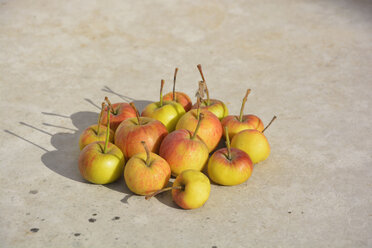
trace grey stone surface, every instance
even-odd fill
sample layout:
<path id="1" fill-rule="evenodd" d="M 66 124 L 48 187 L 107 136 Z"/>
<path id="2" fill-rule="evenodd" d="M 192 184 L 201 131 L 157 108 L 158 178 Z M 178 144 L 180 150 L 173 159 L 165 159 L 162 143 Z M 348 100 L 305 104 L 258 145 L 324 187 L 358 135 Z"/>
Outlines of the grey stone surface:
<path id="1" fill-rule="evenodd" d="M 372 31 L 372 1 L 290 1 L 118 1 L 40 1 L 13 0 L 0 2 L 0 202 L 0 247 L 372 247 Z M 168 193 L 148 201 L 130 194 L 123 181 L 106 186 L 91 185 L 83 181 L 77 169 L 78 137 L 83 129 L 96 121 L 99 104 L 107 94 L 113 102 L 134 100 L 142 107 L 149 101 L 157 101 L 160 78 L 166 79 L 166 91 L 170 90 L 174 67 L 179 66 L 178 88 L 193 97 L 200 77 L 196 68 L 197 63 L 202 63 L 212 97 L 225 101 L 231 113 L 237 114 L 246 88 L 252 89 L 245 112 L 258 114 L 266 125 L 275 113 L 279 119 L 265 132 L 273 149 L 270 158 L 254 167 L 253 176 L 244 184 L 234 187 L 212 186 L 211 196 L 204 207 L 189 212 L 177 208 Z"/>

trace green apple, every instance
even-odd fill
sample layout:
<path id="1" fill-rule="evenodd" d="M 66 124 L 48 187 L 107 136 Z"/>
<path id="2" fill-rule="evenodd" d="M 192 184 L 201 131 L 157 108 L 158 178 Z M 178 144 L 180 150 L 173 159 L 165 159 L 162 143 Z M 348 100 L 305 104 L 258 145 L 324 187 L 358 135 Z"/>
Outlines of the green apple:
<path id="1" fill-rule="evenodd" d="M 156 154 L 150 152 L 145 142 L 141 142 L 145 149 L 146 153 L 139 153 L 131 157 L 127 163 L 124 170 L 124 175 L 125 181 L 129 189 L 136 194 L 141 195 L 146 195 L 152 192 L 154 192 L 163 188 L 167 185 L 170 178 L 171 172 L 170 168 L 166 160 L 165 160 Z"/>
<path id="2" fill-rule="evenodd" d="M 119 178 L 122 175 L 125 162 L 124 156 L 120 149 L 113 144 L 109 143 L 110 127 L 110 113 L 107 116 L 107 121 L 108 125 L 106 131 L 106 138 L 105 142 L 95 142 L 88 145 L 80 152 L 78 163 L 80 172 L 84 179 L 96 184 L 105 184 L 113 182 Z"/>
<path id="3" fill-rule="evenodd" d="M 267 159 L 270 153 L 270 146 L 268 141 L 264 134 L 264 132 L 271 124 L 276 118 L 276 116 L 274 116 L 270 123 L 266 127 L 262 132 L 255 129 L 250 129 L 244 130 L 238 133 L 232 138 L 231 147 L 239 149 L 246 152 L 251 159 L 254 164 L 258 163 Z"/>
<path id="4" fill-rule="evenodd" d="M 145 117 L 149 117 L 158 120 L 164 124 L 168 131 L 168 132 L 172 132 L 175 128 L 178 121 L 185 113 L 185 111 L 181 104 L 178 103 L 173 101 L 163 101 L 162 91 L 163 89 L 164 84 L 164 80 L 161 81 L 160 97 L 160 101 L 158 102 L 152 103 L 146 106 L 141 115 Z"/>

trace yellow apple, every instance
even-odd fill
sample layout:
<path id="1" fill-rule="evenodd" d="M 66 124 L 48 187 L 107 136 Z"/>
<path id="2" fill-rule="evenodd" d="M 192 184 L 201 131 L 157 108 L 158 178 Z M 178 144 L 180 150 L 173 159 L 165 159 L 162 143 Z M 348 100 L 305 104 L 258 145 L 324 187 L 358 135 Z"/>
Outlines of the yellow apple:
<path id="1" fill-rule="evenodd" d="M 160 98 L 159 102 L 152 103 L 146 106 L 141 115 L 145 117 L 149 117 L 158 120 L 163 123 L 166 128 L 167 128 L 168 132 L 172 132 L 175 128 L 178 121 L 185 113 L 185 111 L 181 104 L 178 103 L 173 101 L 163 101 L 162 92 L 163 87 L 164 83 L 164 80 L 162 80 L 161 83 Z"/>
<path id="2" fill-rule="evenodd" d="M 119 178 L 122 174 L 125 162 L 124 156 L 120 149 L 113 144 L 109 143 L 110 129 L 110 114 L 107 115 L 107 121 L 106 138 L 105 142 L 95 142 L 88 145 L 81 151 L 78 162 L 80 174 L 87 180 L 93 183 L 98 184 L 105 184 L 113 182 Z M 107 108 L 107 111 L 110 111 L 110 108 Z"/>
<path id="3" fill-rule="evenodd" d="M 250 158 L 254 164 L 258 163 L 267 159 L 270 153 L 270 146 L 268 141 L 263 132 L 264 132 L 276 117 L 275 115 L 272 120 L 265 129 L 261 132 L 255 129 L 244 130 L 238 133 L 232 138 L 231 147 L 239 149 L 247 153 Z"/>
<path id="4" fill-rule="evenodd" d="M 210 193 L 211 188 L 209 179 L 202 172 L 194 170 L 186 170 L 177 176 L 174 182 L 172 192 L 172 196 L 173 200 L 176 204 L 182 208 L 187 209 L 193 209 L 198 208 L 204 205 L 204 203 L 208 200 Z"/>

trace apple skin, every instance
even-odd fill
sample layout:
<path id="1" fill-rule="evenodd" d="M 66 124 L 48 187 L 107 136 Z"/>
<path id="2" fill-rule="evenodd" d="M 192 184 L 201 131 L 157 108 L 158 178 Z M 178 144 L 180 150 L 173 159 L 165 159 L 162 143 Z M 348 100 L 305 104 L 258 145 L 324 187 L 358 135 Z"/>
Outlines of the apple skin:
<path id="1" fill-rule="evenodd" d="M 191 109 L 192 105 L 192 102 L 189 96 L 186 94 L 182 92 L 175 92 L 176 97 L 175 101 L 183 106 L 184 110 L 187 112 Z M 173 101 L 173 92 L 168 92 L 163 98 L 163 100 L 168 101 Z"/>
<path id="2" fill-rule="evenodd" d="M 204 203 L 208 200 L 210 193 L 211 188 L 209 179 L 202 172 L 194 170 L 185 170 L 179 175 L 178 175 L 173 184 L 173 187 L 183 186 L 185 189 L 172 189 L 172 197 L 174 202 L 179 206 L 184 209 L 193 209 L 198 208 L 204 205 Z"/>
<path id="3" fill-rule="evenodd" d="M 185 113 L 185 111 L 181 104 L 178 103 L 173 101 L 163 101 L 163 106 L 160 106 L 160 102 L 150 103 L 152 104 L 147 105 L 143 111 L 142 112 L 141 116 L 148 117 L 158 120 L 164 124 L 168 131 L 168 132 L 172 132 L 175 128 L 178 121 Z"/>
<path id="4" fill-rule="evenodd" d="M 150 166 L 146 165 L 147 153 L 139 153 L 130 158 L 125 167 L 124 171 L 124 175 L 125 181 L 129 189 L 134 193 L 140 195 L 146 195 L 152 193 L 165 187 L 168 183 L 170 178 L 171 172 L 170 168 L 167 162 L 161 157 L 154 153 L 150 153 Z"/>
<path id="5" fill-rule="evenodd" d="M 97 125 L 93 125 L 85 129 L 79 138 L 79 146 L 81 151 L 85 146 L 86 146 L 91 143 L 95 142 L 100 141 L 104 142 L 106 138 L 106 133 L 107 127 L 102 125 L 100 125 L 100 130 L 99 134 L 95 133 L 97 132 L 98 125 L 96 124 Z M 114 139 L 114 130 L 113 132 L 110 128 L 109 141 L 109 142 L 113 143 Z"/>
<path id="6" fill-rule="evenodd" d="M 259 131 L 255 129 L 247 129 L 249 130 L 244 130 L 240 132 L 234 136 L 231 142 L 231 147 L 239 149 L 247 153 L 250 158 L 254 164 L 258 163 L 267 159 L 270 153 L 270 146 L 267 139 L 264 134 Z"/>
<path id="7" fill-rule="evenodd" d="M 228 159 L 227 155 L 228 153 L 227 148 L 223 148 L 216 151 L 210 158 L 208 162 L 208 176 L 212 181 L 221 185 L 231 186 L 240 184 L 246 181 L 251 176 L 253 168 L 253 164 L 250 158 L 245 152 L 235 148 L 231 148 L 231 160 Z"/>
<path id="8" fill-rule="evenodd" d="M 177 176 L 183 171 L 188 169 L 192 169 L 200 171 L 204 168 L 208 160 L 209 154 L 208 148 L 202 140 L 197 136 L 192 140 L 193 133 L 188 130 L 181 129 L 172 132 L 166 136 L 161 145 L 159 151 L 159 155 L 167 161 L 171 169 L 172 175 Z"/>
<path id="9" fill-rule="evenodd" d="M 112 104 L 113 110 L 114 110 L 116 114 L 111 113 L 110 118 L 110 128 L 115 131 L 122 121 L 123 121 L 129 118 L 136 117 L 136 113 L 134 109 L 127 103 L 114 103 L 116 104 Z M 103 112 L 101 119 L 101 124 L 107 126 L 107 108 L 106 106 L 106 111 Z"/>
<path id="10" fill-rule="evenodd" d="M 123 154 L 120 149 L 113 144 L 108 142 L 107 152 L 103 153 L 105 142 L 96 142 L 88 145 L 81 151 L 80 155 L 78 160 L 79 170 L 84 179 L 90 182 L 97 184 L 107 184 L 115 181 L 122 175 L 125 163 L 125 159 Z"/>
<path id="11" fill-rule="evenodd" d="M 204 142 L 207 145 L 209 152 L 213 151 L 217 146 L 222 136 L 223 131 L 222 126 L 218 118 L 211 112 L 207 110 L 203 109 L 200 112 L 204 114 L 204 116 L 201 122 L 200 127 L 198 131 L 198 135 Z M 196 127 L 198 122 L 197 115 L 197 109 L 192 109 L 183 116 L 180 119 L 176 126 L 176 130 L 184 129 L 188 130 L 192 132 L 194 131 Z"/>
<path id="12" fill-rule="evenodd" d="M 208 110 L 217 116 L 219 120 L 220 120 L 227 116 L 228 114 L 228 109 L 224 103 L 222 101 L 214 99 L 210 99 L 210 103 L 207 107 L 207 100 L 204 100 L 201 105 L 201 109 L 205 109 Z M 193 105 L 192 109 L 197 109 L 198 107 L 197 103 Z"/>
<path id="13" fill-rule="evenodd" d="M 250 129 L 256 129 L 261 132 L 263 131 L 264 127 L 263 122 L 257 116 L 253 115 L 243 115 L 242 120 L 242 122 L 239 121 L 239 116 L 235 116 L 229 115 L 221 120 L 221 125 L 222 123 L 223 128 L 227 126 L 230 139 L 232 139 L 234 135 L 238 133 L 243 130 Z M 226 138 L 224 132 L 223 134 L 224 138 Z"/>
<path id="14" fill-rule="evenodd" d="M 137 118 L 131 118 L 127 119 L 120 124 L 115 133 L 115 143 L 121 150 L 127 159 L 131 158 L 134 154 L 145 152 L 145 150 L 140 141 L 145 141 L 150 151 L 154 153 L 159 153 L 160 144 L 168 133 L 166 127 L 159 121 L 151 118 L 145 117 L 140 117 L 141 126 L 140 124 L 139 126 Z"/>

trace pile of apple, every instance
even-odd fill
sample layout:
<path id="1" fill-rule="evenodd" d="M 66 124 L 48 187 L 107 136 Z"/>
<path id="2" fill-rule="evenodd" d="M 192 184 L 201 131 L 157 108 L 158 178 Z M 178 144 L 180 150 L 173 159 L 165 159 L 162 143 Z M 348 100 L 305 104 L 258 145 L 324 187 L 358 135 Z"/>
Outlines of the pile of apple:
<path id="1" fill-rule="evenodd" d="M 189 97 L 184 93 L 175 91 L 177 67 L 174 74 L 173 91 L 163 96 L 164 79 L 161 81 L 160 98 L 159 102 L 152 103 L 146 106 L 141 116 L 133 103 L 119 103 L 111 104 L 107 96 L 102 104 L 102 109 L 98 119 L 98 124 L 88 127 L 80 136 L 79 143 L 81 151 L 78 164 L 81 175 L 87 180 L 96 184 L 106 184 L 114 182 L 124 173 L 125 182 L 130 190 L 136 194 L 143 195 L 148 199 L 157 194 L 167 190 L 172 190 L 172 197 L 175 203 L 185 209 L 192 209 L 200 207 L 208 200 L 210 192 L 210 183 L 209 178 L 214 182 L 221 185 L 236 185 L 245 182 L 252 175 L 253 165 L 266 159 L 270 153 L 270 147 L 264 132 L 276 117 L 264 128 L 262 121 L 255 115 L 243 115 L 244 107 L 250 90 L 248 89 L 243 100 L 239 116 L 228 115 L 228 109 L 222 101 L 209 98 L 209 92 L 200 65 L 197 65 L 202 78 L 199 84 L 199 89 L 197 93 L 197 103 L 193 106 Z M 226 147 L 215 151 L 223 135 L 226 141 Z M 176 177 L 172 187 L 165 188 L 169 182 L 171 175 Z"/>

